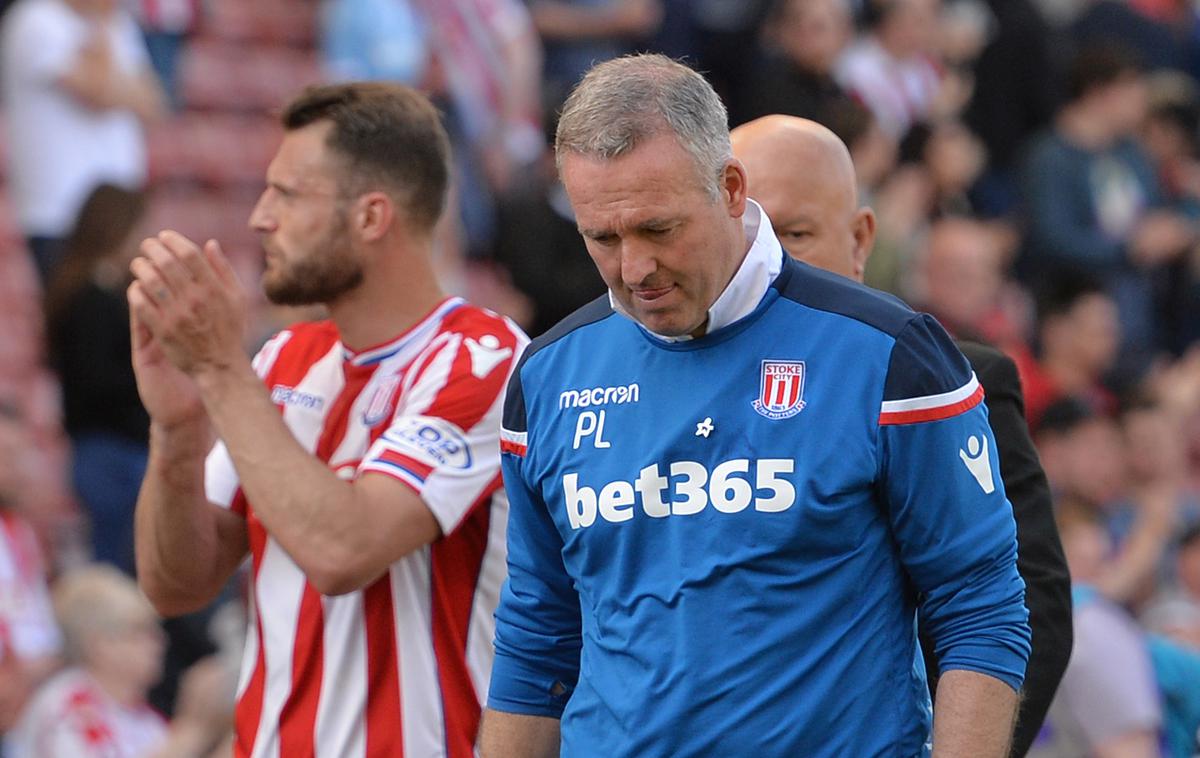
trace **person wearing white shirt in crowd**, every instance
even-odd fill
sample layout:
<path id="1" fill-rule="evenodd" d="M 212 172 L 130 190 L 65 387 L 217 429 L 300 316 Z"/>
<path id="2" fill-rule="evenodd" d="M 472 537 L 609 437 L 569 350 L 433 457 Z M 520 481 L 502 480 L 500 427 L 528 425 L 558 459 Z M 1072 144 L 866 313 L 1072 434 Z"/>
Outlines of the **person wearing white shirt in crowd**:
<path id="1" fill-rule="evenodd" d="M 153 609 L 131 579 L 108 565 L 96 564 L 63 576 L 54 587 L 55 607 L 72 665 L 48 680 L 35 695 L 15 731 L 10 744 L 11 758 L 180 758 L 209 755 L 232 730 L 233 678 L 216 660 L 203 660 L 185 673 L 174 719 L 168 722 L 147 704 L 146 693 L 161 677 L 165 640 Z"/>
<path id="2" fill-rule="evenodd" d="M 76 214 L 92 188 L 106 182 L 134 190 L 146 182 L 147 164 L 144 126 L 165 114 L 165 100 L 151 66 L 142 34 L 133 18 L 114 0 L 17 0 L 6 14 L 0 34 L 0 77 L 8 132 L 10 192 L 17 219 L 44 283 L 60 252 L 62 241 L 74 225 Z"/>

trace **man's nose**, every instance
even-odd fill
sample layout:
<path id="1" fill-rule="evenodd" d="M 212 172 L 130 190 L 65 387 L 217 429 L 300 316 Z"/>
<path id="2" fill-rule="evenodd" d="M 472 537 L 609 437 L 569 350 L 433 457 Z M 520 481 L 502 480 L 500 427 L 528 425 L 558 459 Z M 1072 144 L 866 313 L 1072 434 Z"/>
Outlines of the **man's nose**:
<path id="1" fill-rule="evenodd" d="M 269 212 L 267 199 L 265 193 L 259 199 L 253 209 L 248 220 L 248 224 L 253 231 L 257 232 L 267 232 L 274 231 L 276 224 L 273 215 Z"/>
<path id="2" fill-rule="evenodd" d="M 658 267 L 656 255 L 650 246 L 635 239 L 629 239 L 623 243 L 621 253 L 621 273 L 623 282 L 627 285 L 633 286 L 643 283 L 655 273 Z"/>

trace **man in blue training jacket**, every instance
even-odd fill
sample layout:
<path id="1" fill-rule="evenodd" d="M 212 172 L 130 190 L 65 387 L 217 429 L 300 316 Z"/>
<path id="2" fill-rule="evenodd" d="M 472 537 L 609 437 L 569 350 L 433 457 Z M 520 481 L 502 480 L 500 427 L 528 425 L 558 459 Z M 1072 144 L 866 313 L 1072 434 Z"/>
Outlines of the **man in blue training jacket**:
<path id="1" fill-rule="evenodd" d="M 1007 753 L 1031 637 L 1016 560 L 1015 532 L 977 379 L 941 326 L 890 297 L 786 258 L 762 209 L 746 197 L 746 171 L 732 156 L 724 106 L 702 76 L 662 56 L 634 56 L 599 64 L 584 78 L 564 107 L 555 139 L 559 170 L 590 254 L 611 291 L 530 344 L 509 387 L 502 434 L 504 478 L 510 498 L 509 577 L 497 614 L 496 655 L 480 746 L 484 756 L 917 756 L 999 758 Z M 916 614 L 931 634 L 942 673 L 932 719 L 924 670 L 916 655 Z"/>

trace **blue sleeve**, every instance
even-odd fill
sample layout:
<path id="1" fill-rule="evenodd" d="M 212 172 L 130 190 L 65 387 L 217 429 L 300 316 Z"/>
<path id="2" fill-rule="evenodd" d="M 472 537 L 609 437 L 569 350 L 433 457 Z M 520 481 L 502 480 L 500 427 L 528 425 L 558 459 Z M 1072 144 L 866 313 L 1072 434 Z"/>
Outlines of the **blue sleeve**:
<path id="1" fill-rule="evenodd" d="M 982 392 L 967 362 L 937 322 L 927 315 L 916 316 L 897 337 L 891 358 L 880 417 L 879 441 L 880 477 L 889 520 L 904 565 L 919 594 L 920 622 L 932 639 L 940 670 L 964 669 L 992 676 L 1019 690 L 1030 651 L 1030 632 L 1024 600 L 1024 584 L 1016 567 L 1016 531 L 1011 507 L 1005 497 L 995 442 L 987 420 Z"/>
<path id="2" fill-rule="evenodd" d="M 495 652 L 487 706 L 495 711 L 559 718 L 578 680 L 581 627 L 579 597 L 562 561 L 563 542 L 539 493 L 526 481 L 527 450 L 524 444 L 505 446 L 502 456 L 502 471 L 510 508 L 507 530 L 508 554 L 508 575 L 496 613 Z M 518 370 L 514 374 L 505 403 L 503 434 L 510 439 L 526 436 L 525 415 Z"/>

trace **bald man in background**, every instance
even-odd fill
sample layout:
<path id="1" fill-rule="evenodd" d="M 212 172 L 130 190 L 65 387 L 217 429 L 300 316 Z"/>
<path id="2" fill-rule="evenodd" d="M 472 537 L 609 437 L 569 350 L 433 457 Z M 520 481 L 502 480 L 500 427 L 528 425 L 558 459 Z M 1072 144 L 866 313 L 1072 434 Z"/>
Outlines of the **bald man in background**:
<path id="1" fill-rule="evenodd" d="M 1022 700 L 1010 755 L 1024 757 L 1037 734 L 1069 658 L 1072 640 L 1070 580 L 1053 516 L 1050 492 L 1024 418 L 1024 401 L 1014 363 L 996 349 L 977 343 L 958 342 L 985 391 L 990 423 L 996 440 L 1003 483 L 1013 508 L 1018 534 L 1018 569 L 1026 584 L 1026 600 L 1033 635 Z M 749 194 L 765 209 L 786 252 L 797 260 L 861 281 L 875 239 L 876 223 L 873 210 L 858 203 L 855 173 L 848 150 L 837 136 L 816 121 L 773 114 L 748 123 L 732 131 L 733 150 L 749 176 Z M 936 686 L 935 660 L 922 634 L 931 686 Z"/>

